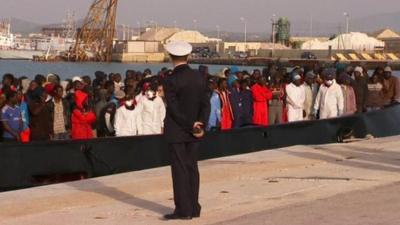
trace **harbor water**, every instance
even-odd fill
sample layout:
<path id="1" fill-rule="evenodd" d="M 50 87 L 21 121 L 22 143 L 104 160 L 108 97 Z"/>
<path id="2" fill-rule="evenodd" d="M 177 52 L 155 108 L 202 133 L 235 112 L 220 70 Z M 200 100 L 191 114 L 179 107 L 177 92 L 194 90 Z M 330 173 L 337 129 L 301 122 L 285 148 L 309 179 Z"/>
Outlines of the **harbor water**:
<path id="1" fill-rule="evenodd" d="M 154 75 L 164 67 L 172 69 L 172 65 L 168 63 L 110 63 L 90 62 L 83 63 L 61 62 L 53 62 L 49 63 L 43 62 L 38 62 L 23 60 L 0 60 L 0 76 L 6 73 L 11 73 L 18 77 L 25 76 L 32 79 L 37 74 L 41 74 L 46 75 L 50 73 L 54 73 L 59 75 L 61 79 L 67 79 L 77 75 L 80 76 L 86 75 L 93 76 L 96 71 L 103 71 L 107 73 L 119 73 L 124 75 L 127 70 L 132 70 L 143 71 L 146 69 L 151 69 Z M 215 74 L 219 72 L 227 66 L 221 65 L 208 65 L 210 74 Z M 240 66 L 238 69 L 251 71 L 257 68 L 262 69 L 258 67 Z M 199 65 L 192 65 L 193 68 L 198 68 Z"/>
<path id="2" fill-rule="evenodd" d="M 171 68 L 171 64 L 167 63 L 162 63 L 154 64 L 150 63 L 146 64 L 134 63 L 100 63 L 96 62 L 84 63 L 60 62 L 38 62 L 23 60 L 0 60 L 0 76 L 6 73 L 11 73 L 18 77 L 25 76 L 32 79 L 37 74 L 41 74 L 46 75 L 50 73 L 58 74 L 61 79 L 66 79 L 71 78 L 74 76 L 81 76 L 88 75 L 93 77 L 95 71 L 103 71 L 107 73 L 119 73 L 124 75 L 127 70 L 132 70 L 143 71 L 148 68 L 155 74 L 164 67 Z M 219 72 L 224 68 L 230 66 L 224 65 L 208 65 L 210 74 L 215 74 Z M 250 72 L 255 69 L 262 69 L 262 67 L 244 66 L 239 66 L 239 70 L 246 70 Z M 400 71 L 393 72 L 398 76 L 400 76 Z M 199 65 L 192 65 L 193 68 L 197 68 Z"/>

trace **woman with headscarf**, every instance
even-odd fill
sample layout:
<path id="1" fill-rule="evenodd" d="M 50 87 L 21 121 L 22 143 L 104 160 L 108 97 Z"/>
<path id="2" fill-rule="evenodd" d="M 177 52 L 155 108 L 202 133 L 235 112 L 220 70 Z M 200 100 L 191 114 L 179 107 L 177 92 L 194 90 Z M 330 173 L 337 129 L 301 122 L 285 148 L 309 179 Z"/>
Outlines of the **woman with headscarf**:
<path id="1" fill-rule="evenodd" d="M 228 90 L 228 87 L 227 80 L 222 78 L 218 81 L 218 89 L 217 91 L 219 95 L 221 102 L 221 130 L 227 130 L 232 128 L 233 122 L 233 113 L 229 96 L 230 94 Z"/>
<path id="2" fill-rule="evenodd" d="M 91 125 L 96 121 L 96 116 L 94 112 L 90 108 L 88 101 L 88 95 L 80 90 L 77 90 L 74 95 L 75 95 L 75 108 L 73 111 L 71 121 L 72 122 L 71 137 L 74 140 L 81 140 L 90 139 L 94 137 Z"/>

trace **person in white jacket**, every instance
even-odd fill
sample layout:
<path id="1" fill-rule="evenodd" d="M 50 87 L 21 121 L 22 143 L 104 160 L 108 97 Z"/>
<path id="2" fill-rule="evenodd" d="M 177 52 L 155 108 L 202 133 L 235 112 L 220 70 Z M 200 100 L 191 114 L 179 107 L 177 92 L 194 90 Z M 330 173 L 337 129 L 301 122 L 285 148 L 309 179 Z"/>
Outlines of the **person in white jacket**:
<path id="1" fill-rule="evenodd" d="M 303 108 L 305 100 L 305 90 L 303 85 L 302 87 L 302 83 L 301 76 L 298 74 L 294 74 L 293 77 L 293 82 L 286 86 L 286 92 L 287 96 L 286 98 L 287 102 L 288 116 L 288 122 L 292 122 L 301 121 L 304 119 L 304 108 Z"/>
<path id="2" fill-rule="evenodd" d="M 116 132 L 116 136 L 119 137 L 132 136 L 136 136 L 138 133 L 138 112 L 135 108 L 133 97 L 127 97 L 125 104 L 118 109 L 117 110 L 115 117 L 114 127 Z"/>
<path id="3" fill-rule="evenodd" d="M 336 82 L 334 78 L 335 74 L 336 73 L 334 69 L 325 69 L 323 73 L 324 77 L 324 84 L 322 84 L 317 95 L 314 107 L 314 115 L 316 115 L 319 109 L 319 118 L 324 119 L 336 117 L 343 115 L 344 105 L 344 100 L 342 90 L 340 86 Z"/>
<path id="4" fill-rule="evenodd" d="M 155 91 L 151 89 L 146 91 L 146 97 L 143 97 L 138 104 L 136 109 L 138 114 L 138 135 L 149 135 L 162 134 L 164 126 L 164 121 L 166 114 L 166 108 L 164 103 L 162 99 L 156 95 Z"/>

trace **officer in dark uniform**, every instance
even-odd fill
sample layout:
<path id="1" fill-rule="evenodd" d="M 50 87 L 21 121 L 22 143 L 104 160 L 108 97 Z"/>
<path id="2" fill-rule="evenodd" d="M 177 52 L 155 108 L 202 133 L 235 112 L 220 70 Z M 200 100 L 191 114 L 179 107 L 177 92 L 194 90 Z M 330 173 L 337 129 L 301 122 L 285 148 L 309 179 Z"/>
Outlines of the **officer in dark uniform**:
<path id="1" fill-rule="evenodd" d="M 174 194 L 175 210 L 172 214 L 166 215 L 163 218 L 167 220 L 180 219 L 190 219 L 200 216 L 201 207 L 198 201 L 199 195 L 199 174 L 197 160 L 199 146 L 204 134 L 204 125 L 207 124 L 210 112 L 210 103 L 206 81 L 197 70 L 192 70 L 188 64 L 188 57 L 192 50 L 192 46 L 185 42 L 173 42 L 165 46 L 170 55 L 172 62 L 175 67 L 171 75 L 167 77 L 164 84 L 167 112 L 165 122 L 165 135 L 168 145 L 171 164 Z"/>

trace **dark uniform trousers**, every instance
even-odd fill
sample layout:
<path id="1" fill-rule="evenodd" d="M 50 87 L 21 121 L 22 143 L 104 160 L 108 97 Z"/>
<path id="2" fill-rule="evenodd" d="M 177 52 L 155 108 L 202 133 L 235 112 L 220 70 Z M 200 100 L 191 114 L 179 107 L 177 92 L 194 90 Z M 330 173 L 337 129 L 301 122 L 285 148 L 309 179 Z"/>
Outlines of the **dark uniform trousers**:
<path id="1" fill-rule="evenodd" d="M 176 143 L 168 145 L 170 155 L 172 175 L 174 194 L 174 200 L 176 208 L 175 213 L 185 216 L 189 216 L 200 215 L 201 206 L 198 201 L 199 199 L 199 187 L 200 179 L 197 160 L 198 158 L 198 151 L 200 143 L 198 142 L 189 142 L 185 143 Z"/>

